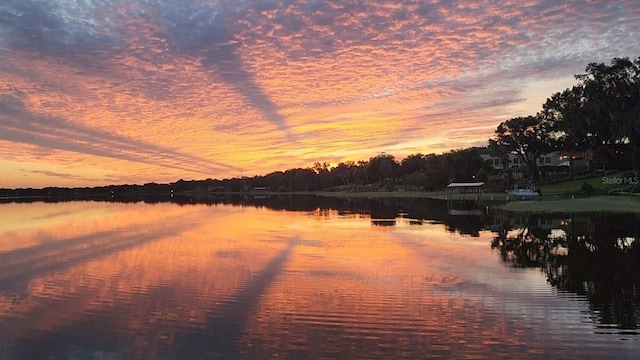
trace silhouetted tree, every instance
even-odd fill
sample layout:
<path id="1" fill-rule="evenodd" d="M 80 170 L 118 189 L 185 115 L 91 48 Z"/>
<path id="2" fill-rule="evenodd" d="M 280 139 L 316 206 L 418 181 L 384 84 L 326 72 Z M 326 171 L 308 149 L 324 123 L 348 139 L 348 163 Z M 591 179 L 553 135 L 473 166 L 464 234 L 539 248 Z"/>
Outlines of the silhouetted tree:
<path id="1" fill-rule="evenodd" d="M 588 116 L 586 112 L 586 100 L 584 96 L 584 87 L 578 85 L 554 94 L 543 104 L 543 108 L 541 115 L 549 124 L 550 138 L 555 141 L 555 148 L 566 151 L 569 155 L 570 166 L 573 166 L 573 156 L 576 152 L 591 149 L 599 142 L 598 138 L 601 134 L 594 133 L 589 130 Z"/>
<path id="2" fill-rule="evenodd" d="M 409 155 L 401 161 L 400 166 L 400 170 L 402 174 L 412 174 L 416 172 L 423 171 L 425 170 L 427 163 L 426 159 L 425 159 L 423 154 L 419 153 L 417 154 L 413 154 Z"/>
<path id="3" fill-rule="evenodd" d="M 489 168 L 488 164 L 484 161 L 475 148 L 469 148 L 471 149 L 454 150 L 443 155 L 448 174 L 451 181 L 465 182 L 474 181 L 476 175 L 480 169 L 488 170 Z"/>
<path id="4" fill-rule="evenodd" d="M 595 135 L 598 140 L 594 145 L 595 147 L 606 146 L 612 144 L 628 144 L 630 148 L 630 157 L 635 169 L 640 171 L 640 57 L 634 61 L 624 58 L 614 58 L 609 66 L 602 63 L 592 63 L 587 66 L 585 74 L 576 76 L 582 83 L 586 105 L 587 122 L 589 132 Z"/>
<path id="5" fill-rule="evenodd" d="M 372 182 L 378 183 L 380 185 L 390 181 L 394 178 L 396 173 L 399 166 L 395 160 L 394 156 L 389 154 L 383 153 L 370 159 L 367 169 L 368 178 Z"/>
<path id="6" fill-rule="evenodd" d="M 552 150 L 550 124 L 542 119 L 541 115 L 536 116 L 516 117 L 501 123 L 497 128 L 495 132 L 495 145 L 503 147 L 508 151 L 516 154 L 522 163 L 526 165 L 530 176 L 531 182 L 535 183 L 538 179 L 537 160 L 539 156 Z"/>

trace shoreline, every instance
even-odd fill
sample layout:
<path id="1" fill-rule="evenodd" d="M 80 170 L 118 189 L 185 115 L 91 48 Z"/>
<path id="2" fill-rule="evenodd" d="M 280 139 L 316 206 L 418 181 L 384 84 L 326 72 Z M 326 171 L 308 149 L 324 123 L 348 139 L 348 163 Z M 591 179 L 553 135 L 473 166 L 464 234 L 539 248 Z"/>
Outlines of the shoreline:
<path id="1" fill-rule="evenodd" d="M 527 200 L 517 200 L 504 193 L 483 193 L 480 202 L 492 208 L 510 212 L 550 214 L 559 213 L 625 213 L 640 214 L 640 196 L 631 194 L 619 195 L 595 195 L 587 197 L 574 197 L 570 195 L 561 196 L 557 195 L 545 195 L 540 198 Z M 191 191 L 178 193 L 174 195 L 201 198 L 234 195 L 259 196 L 296 196 L 301 195 L 338 198 L 369 199 L 422 199 L 447 200 L 448 196 L 446 191 L 426 192 L 422 191 L 364 192 L 323 191 L 311 192 L 223 192 L 215 193 Z M 117 201 L 121 198 L 161 198 L 166 200 L 171 198 L 171 194 L 132 194 L 120 194 L 114 198 L 95 196 L 72 198 L 49 196 L 13 197 L 0 197 L 0 202 L 13 201 L 66 201 L 99 200 Z M 473 201 L 473 195 L 469 194 L 466 200 Z M 459 196 L 454 196 L 454 200 L 460 200 Z"/>
<path id="2" fill-rule="evenodd" d="M 628 194 L 624 195 L 595 195 L 587 197 L 575 197 L 571 195 L 547 195 L 537 199 L 523 200 L 515 200 L 507 195 L 499 193 L 487 193 L 482 196 L 481 203 L 499 203 L 488 206 L 508 212 L 549 214 L 560 213 L 596 213 L 600 212 L 613 213 L 625 213 L 640 214 L 640 196 Z M 315 195 L 345 198 L 418 198 L 446 200 L 448 195 L 444 192 L 365 192 L 361 193 L 327 192 L 322 192 Z"/>

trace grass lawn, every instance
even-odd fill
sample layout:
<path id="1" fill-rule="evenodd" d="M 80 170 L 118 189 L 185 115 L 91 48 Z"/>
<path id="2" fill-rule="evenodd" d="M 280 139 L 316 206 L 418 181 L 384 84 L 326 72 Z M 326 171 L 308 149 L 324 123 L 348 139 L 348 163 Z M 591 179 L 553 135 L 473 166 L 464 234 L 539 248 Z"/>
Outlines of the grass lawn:
<path id="1" fill-rule="evenodd" d="M 508 211 L 521 212 L 552 213 L 575 213 L 598 212 L 621 213 L 631 213 L 640 214 L 640 196 L 630 195 L 618 195 L 616 196 L 596 196 L 585 198 L 567 198 L 556 200 L 553 198 L 549 198 L 538 201 L 533 200 L 527 201 L 513 201 L 497 207 Z"/>
<path id="2" fill-rule="evenodd" d="M 563 182 L 559 183 L 540 186 L 541 190 L 544 195 L 551 194 L 567 194 L 578 193 L 585 183 L 590 184 L 593 188 L 595 192 L 605 194 L 610 192 L 608 191 L 623 190 L 628 190 L 631 186 L 628 184 L 622 184 L 618 185 L 606 183 L 603 178 L 620 178 L 629 177 L 628 172 L 613 173 L 615 174 L 602 175 L 590 178 Z"/>

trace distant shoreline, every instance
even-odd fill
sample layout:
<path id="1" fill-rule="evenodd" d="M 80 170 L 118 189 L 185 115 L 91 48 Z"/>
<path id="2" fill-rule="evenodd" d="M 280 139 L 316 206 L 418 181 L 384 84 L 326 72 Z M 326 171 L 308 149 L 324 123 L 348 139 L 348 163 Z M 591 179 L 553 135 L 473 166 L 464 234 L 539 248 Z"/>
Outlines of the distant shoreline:
<path id="1" fill-rule="evenodd" d="M 493 208 L 511 212 L 552 214 L 557 213 L 595 213 L 601 212 L 612 213 L 627 213 L 640 214 L 640 196 L 628 194 L 624 195 L 595 195 L 587 197 L 576 197 L 569 195 L 546 195 L 540 198 L 523 201 L 514 200 L 504 193 L 483 193 L 480 202 Z M 287 196 L 306 195 L 326 197 L 362 199 L 364 198 L 377 199 L 393 198 L 400 199 L 424 199 L 447 200 L 448 194 L 444 191 L 433 192 L 417 191 L 401 191 L 385 192 L 381 191 L 369 192 L 320 191 L 316 192 L 276 192 L 262 191 L 240 192 L 211 192 L 188 191 L 175 193 L 174 196 L 193 198 L 200 198 L 235 195 L 248 196 Z M 169 194 L 162 193 L 156 194 L 132 194 L 120 194 L 114 197 L 103 196 L 71 197 L 41 196 L 7 197 L 0 197 L 0 201 L 90 201 L 94 200 L 109 201 L 140 199 L 153 199 L 161 201 L 170 201 L 174 198 Z M 472 200 L 473 196 L 469 194 L 465 199 Z M 454 200 L 460 199 L 459 195 L 455 195 Z"/>

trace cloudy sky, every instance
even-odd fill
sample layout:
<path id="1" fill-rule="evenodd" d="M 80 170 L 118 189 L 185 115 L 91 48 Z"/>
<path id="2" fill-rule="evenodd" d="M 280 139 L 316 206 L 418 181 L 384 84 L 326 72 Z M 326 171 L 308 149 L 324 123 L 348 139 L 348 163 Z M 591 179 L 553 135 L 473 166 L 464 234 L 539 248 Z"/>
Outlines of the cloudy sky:
<path id="1" fill-rule="evenodd" d="M 608 62 L 614 57 L 640 57 L 640 3 L 636 0 L 515 0 L 375 0 L 1 0 L 0 5 L 0 187 L 89 186 L 232 177 L 310 166 L 315 162 L 363 161 L 383 151 L 400 159 L 409 154 L 438 152 L 484 144 L 500 122 L 515 116 L 535 114 L 547 97 L 576 83 L 572 75 L 582 73 L 589 62 Z"/>

